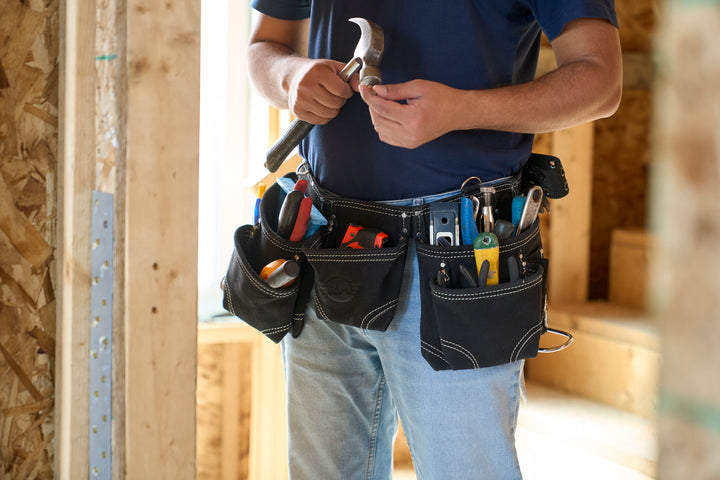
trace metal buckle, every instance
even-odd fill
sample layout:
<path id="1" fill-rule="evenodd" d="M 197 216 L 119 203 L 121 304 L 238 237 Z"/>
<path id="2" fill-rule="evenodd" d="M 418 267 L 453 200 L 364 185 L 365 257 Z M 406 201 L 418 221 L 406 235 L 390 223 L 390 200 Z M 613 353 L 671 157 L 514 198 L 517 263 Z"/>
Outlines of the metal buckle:
<path id="1" fill-rule="evenodd" d="M 573 343 L 573 337 L 570 333 L 560 330 L 546 327 L 546 333 L 550 333 L 556 335 L 564 337 L 567 339 L 565 342 L 558 346 L 546 348 L 539 348 L 538 351 L 540 353 L 553 353 L 558 352 L 567 348 Z"/>

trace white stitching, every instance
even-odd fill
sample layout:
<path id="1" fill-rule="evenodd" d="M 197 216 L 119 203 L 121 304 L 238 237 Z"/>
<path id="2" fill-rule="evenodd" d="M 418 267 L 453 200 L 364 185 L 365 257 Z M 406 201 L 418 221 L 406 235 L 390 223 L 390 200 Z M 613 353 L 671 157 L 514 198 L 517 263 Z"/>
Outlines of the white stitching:
<path id="1" fill-rule="evenodd" d="M 538 278 L 529 283 L 486 292 L 470 293 L 460 294 L 448 293 L 431 290 L 431 294 L 435 297 L 450 301 L 468 301 L 485 299 L 510 295 L 524 291 L 535 287 L 542 282 L 542 275 L 538 275 Z"/>
<path id="2" fill-rule="evenodd" d="M 406 249 L 402 249 L 396 252 L 367 252 L 360 250 L 354 250 L 357 252 L 363 252 L 354 254 L 342 253 L 333 254 L 327 253 L 310 253 L 306 252 L 305 255 L 308 259 L 338 258 L 342 260 L 353 261 L 353 259 L 357 259 L 361 260 L 367 258 L 369 259 L 375 257 L 388 257 L 383 260 L 392 260 L 397 257 L 403 255 Z"/>
<path id="3" fill-rule="evenodd" d="M 262 330 L 260 330 L 261 333 L 265 335 L 270 335 L 275 333 L 279 333 L 290 329 L 292 325 L 292 322 L 289 323 L 279 327 L 270 328 Z"/>
<path id="4" fill-rule="evenodd" d="M 436 352 L 439 352 L 435 354 L 437 355 L 438 354 L 442 355 L 443 354 L 442 350 L 431 344 L 423 340 L 421 340 L 421 343 L 425 344 L 428 347 L 432 349 Z"/>
<path id="5" fill-rule="evenodd" d="M 286 252 L 295 254 L 300 252 L 301 250 L 300 246 L 296 247 L 292 247 L 280 242 L 268 234 L 269 227 L 267 228 L 261 228 L 261 231 L 264 237 L 268 239 L 273 245 L 282 250 Z"/>
<path id="6" fill-rule="evenodd" d="M 427 353 L 436 357 L 443 361 L 443 362 L 449 366 L 450 366 L 450 363 L 442 356 L 437 353 L 434 352 L 427 348 L 425 347 L 433 347 L 431 348 L 438 350 L 433 346 L 426 342 L 422 341 L 421 342 L 421 350 L 423 350 L 427 352 Z"/>
<path id="7" fill-rule="evenodd" d="M 369 329 L 371 324 L 380 316 L 397 305 L 399 299 L 394 299 L 374 309 L 369 312 L 365 316 L 361 322 L 361 328 Z M 368 317 L 378 310 L 381 310 L 377 314 L 370 319 Z"/>
<path id="8" fill-rule="evenodd" d="M 322 316 L 320 317 L 326 320 L 330 320 L 329 316 L 325 313 L 319 300 L 319 298 L 315 292 L 314 297 L 314 301 L 316 308 L 317 312 Z"/>
<path id="9" fill-rule="evenodd" d="M 441 338 L 441 344 L 445 347 L 455 350 L 463 355 L 470 360 L 474 367 L 475 368 L 479 368 L 479 365 L 472 353 L 464 347 L 458 344 Z"/>
<path id="10" fill-rule="evenodd" d="M 237 317 L 238 315 L 235 313 L 230 292 L 229 280 L 228 280 L 226 276 L 225 280 L 224 285 L 225 294 L 229 309 L 232 314 Z"/>
<path id="11" fill-rule="evenodd" d="M 518 341 L 513 350 L 510 357 L 510 361 L 514 361 L 517 360 L 516 355 L 518 356 L 524 347 L 530 340 L 534 334 L 542 329 L 542 324 L 536 325 L 523 335 L 519 341 Z"/>

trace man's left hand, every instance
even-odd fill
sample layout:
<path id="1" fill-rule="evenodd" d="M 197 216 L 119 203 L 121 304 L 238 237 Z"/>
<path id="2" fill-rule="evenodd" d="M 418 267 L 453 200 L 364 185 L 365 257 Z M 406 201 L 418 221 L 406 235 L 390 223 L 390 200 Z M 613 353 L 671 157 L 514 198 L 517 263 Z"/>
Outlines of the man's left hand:
<path id="1" fill-rule="evenodd" d="M 458 124 L 458 102 L 462 102 L 462 91 L 439 83 L 425 80 L 414 80 L 410 82 L 370 87 L 360 84 L 360 95 L 368 105 L 374 126 L 382 141 L 391 145 L 413 149 L 433 140 L 450 131 L 455 130 Z"/>

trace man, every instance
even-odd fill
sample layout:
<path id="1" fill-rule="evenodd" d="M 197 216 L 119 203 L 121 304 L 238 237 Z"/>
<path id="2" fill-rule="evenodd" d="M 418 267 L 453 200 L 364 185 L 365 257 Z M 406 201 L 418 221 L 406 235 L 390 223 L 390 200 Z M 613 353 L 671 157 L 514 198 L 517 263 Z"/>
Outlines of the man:
<path id="1" fill-rule="evenodd" d="M 255 87 L 275 106 L 290 109 L 297 117 L 317 125 L 300 147 L 317 182 L 326 190 L 345 197 L 407 206 L 432 201 L 459 189 L 464 180 L 475 175 L 486 183 L 518 174 L 531 151 L 533 134 L 561 129 L 613 114 L 621 97 L 621 58 L 613 0 L 455 0 L 367 0 L 360 2 L 329 0 L 253 0 L 253 7 L 260 12 L 248 47 L 250 72 Z M 385 479 L 391 477 L 393 441 L 399 413 L 419 479 L 509 479 L 522 478 L 513 445 L 523 361 L 472 370 L 434 371 L 421 356 L 419 333 L 420 303 L 415 246 L 410 241 L 400 299 L 394 319 L 386 332 L 361 329 L 320 319 L 310 301 L 301 336 L 282 340 L 288 389 L 290 475 L 294 479 Z M 385 31 L 385 53 L 380 66 L 384 84 L 373 87 L 358 84 L 356 76 L 348 85 L 336 75 L 351 56 L 358 37 L 357 27 L 346 20 L 360 16 L 380 25 Z M 549 37 L 559 68 L 534 80 L 541 30 Z"/>

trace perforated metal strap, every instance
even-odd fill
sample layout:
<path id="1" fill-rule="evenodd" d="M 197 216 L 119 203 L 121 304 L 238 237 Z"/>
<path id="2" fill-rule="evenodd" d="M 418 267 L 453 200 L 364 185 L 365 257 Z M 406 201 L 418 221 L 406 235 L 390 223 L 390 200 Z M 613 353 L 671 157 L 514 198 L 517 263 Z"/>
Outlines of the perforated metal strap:
<path id="1" fill-rule="evenodd" d="M 113 195 L 100 192 L 92 192 L 91 250 L 91 289 L 90 356 L 89 451 L 89 479 L 111 479 L 111 428 L 112 418 L 111 414 L 112 396 L 111 382 L 112 370 L 112 307 L 113 285 Z"/>

